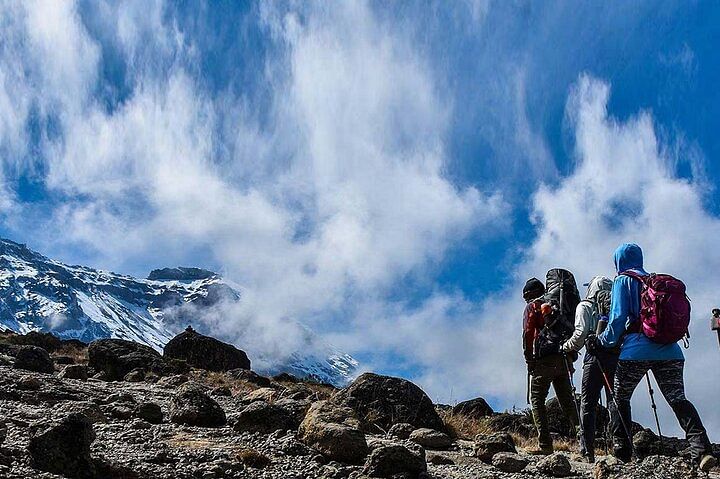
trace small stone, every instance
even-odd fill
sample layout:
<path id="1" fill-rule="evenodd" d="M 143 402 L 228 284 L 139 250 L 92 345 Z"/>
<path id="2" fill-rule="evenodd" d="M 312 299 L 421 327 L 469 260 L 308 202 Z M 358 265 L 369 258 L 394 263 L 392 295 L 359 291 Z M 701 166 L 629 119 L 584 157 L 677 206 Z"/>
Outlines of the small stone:
<path id="1" fill-rule="evenodd" d="M 496 468 L 504 472 L 515 473 L 522 471 L 526 467 L 529 462 L 527 459 L 515 453 L 503 452 L 499 452 L 493 456 L 492 463 Z"/>
<path id="2" fill-rule="evenodd" d="M 131 429 L 138 430 L 144 430 L 151 429 L 152 425 L 148 422 L 142 419 L 136 418 L 131 422 L 129 426 Z"/>
<path id="3" fill-rule="evenodd" d="M 412 447 L 398 444 L 391 444 L 393 445 L 382 446 L 375 449 L 371 452 L 366 461 L 363 473 L 372 477 L 391 477 L 397 474 L 410 474 L 415 476 L 427 470 L 427 466 L 425 458 L 425 451 L 419 446 Z"/>

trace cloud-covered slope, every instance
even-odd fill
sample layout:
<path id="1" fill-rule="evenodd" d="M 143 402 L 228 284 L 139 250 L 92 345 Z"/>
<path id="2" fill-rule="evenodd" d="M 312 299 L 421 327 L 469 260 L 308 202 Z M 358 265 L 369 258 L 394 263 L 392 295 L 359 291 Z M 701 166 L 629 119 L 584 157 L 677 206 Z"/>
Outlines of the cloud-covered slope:
<path id="1" fill-rule="evenodd" d="M 80 266 L 69 266 L 52 260 L 17 243 L 0 239 L 0 326 L 24 333 L 33 330 L 50 331 L 63 338 L 76 338 L 86 342 L 109 337 L 126 339 L 146 344 L 159 349 L 188 323 L 203 331 L 209 329 L 204 312 L 221 306 L 226 314 L 232 314 L 242 295 L 215 273 L 197 268 L 170 268 L 152 271 L 148 279 L 140 279 Z M 322 343 L 312 331 L 304 327 L 302 348 L 282 355 L 276 351 L 257 349 L 251 330 L 237 344 L 260 358 L 259 367 L 267 372 L 288 371 L 301 376 L 311 376 L 323 381 L 341 384 L 351 377 L 358 363 L 350 356 Z"/>

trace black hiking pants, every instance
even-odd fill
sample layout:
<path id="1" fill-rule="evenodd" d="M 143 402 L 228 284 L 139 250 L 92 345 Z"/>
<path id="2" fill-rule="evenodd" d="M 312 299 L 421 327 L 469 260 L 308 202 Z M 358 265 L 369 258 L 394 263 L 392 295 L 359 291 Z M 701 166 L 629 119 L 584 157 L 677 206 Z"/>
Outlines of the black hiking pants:
<path id="1" fill-rule="evenodd" d="M 530 392 L 533 418 L 538 434 L 539 447 L 543 449 L 551 449 L 553 445 L 549 425 L 549 420 L 546 405 L 546 401 L 551 384 L 552 385 L 561 408 L 574 429 L 578 426 L 578 419 L 571 386 L 563 356 L 556 354 L 535 361 L 534 366 L 531 372 L 532 376 Z"/>
<path id="2" fill-rule="evenodd" d="M 581 419 L 582 429 L 580 439 L 580 448 L 582 453 L 594 453 L 594 447 L 596 431 L 596 415 L 598 403 L 602 389 L 606 390 L 605 394 L 608 405 L 610 400 L 603 376 L 603 370 L 607 376 L 608 384 L 612 385 L 614 376 L 618 361 L 618 354 L 600 349 L 595 353 L 586 352 L 584 359 L 581 392 Z"/>
<path id="3" fill-rule="evenodd" d="M 630 402 L 633 392 L 648 370 L 652 371 L 662 394 L 673 410 L 690 444 L 691 455 L 694 460 L 699 460 L 703 455 L 711 453 L 711 445 L 706 431 L 695 407 L 685 396 L 683 376 L 684 360 L 662 360 L 644 361 L 620 360 L 617 367 L 614 384 L 615 397 L 619 408 L 611 407 L 611 416 L 615 453 L 621 459 L 627 460 L 630 456 L 632 438 L 628 436 L 623 423 L 631 429 L 631 407 Z"/>

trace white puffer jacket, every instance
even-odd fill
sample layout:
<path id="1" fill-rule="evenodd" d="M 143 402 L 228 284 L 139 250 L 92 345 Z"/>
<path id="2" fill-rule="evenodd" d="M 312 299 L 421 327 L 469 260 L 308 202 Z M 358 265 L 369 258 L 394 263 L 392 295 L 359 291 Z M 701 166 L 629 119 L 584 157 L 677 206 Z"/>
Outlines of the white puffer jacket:
<path id="1" fill-rule="evenodd" d="M 578 351 L 584 346 L 585 340 L 590 333 L 596 330 L 599 317 L 598 311 L 595 299 L 596 294 L 600 291 L 611 291 L 612 287 L 612 280 L 603 276 L 597 276 L 592 279 L 588 285 L 587 295 L 585 300 L 581 301 L 576 308 L 575 319 L 575 328 L 572 335 L 562 346 L 563 352 Z"/>

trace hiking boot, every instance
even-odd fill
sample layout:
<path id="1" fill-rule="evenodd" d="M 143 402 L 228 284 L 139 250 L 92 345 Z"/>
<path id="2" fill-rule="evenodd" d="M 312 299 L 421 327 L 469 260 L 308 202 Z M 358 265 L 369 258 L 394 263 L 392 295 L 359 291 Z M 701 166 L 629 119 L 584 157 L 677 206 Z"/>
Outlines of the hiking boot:
<path id="1" fill-rule="evenodd" d="M 624 463 L 630 462 L 632 457 L 632 450 L 630 447 L 618 445 L 614 445 L 613 451 L 612 455 L 616 458 Z"/>
<path id="2" fill-rule="evenodd" d="M 540 455 L 545 456 L 550 455 L 554 453 L 554 450 L 552 446 L 550 447 L 542 447 L 531 449 L 526 451 L 527 454 L 532 455 Z"/>
<path id="3" fill-rule="evenodd" d="M 708 454 L 703 456 L 700 462 L 699 467 L 702 472 L 708 473 L 711 469 L 717 465 L 718 461 L 713 455 Z"/>

